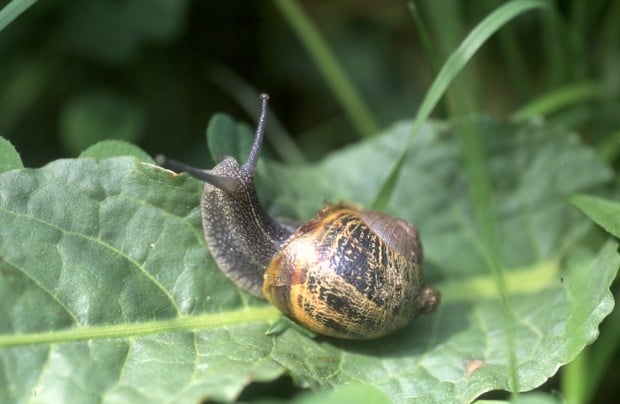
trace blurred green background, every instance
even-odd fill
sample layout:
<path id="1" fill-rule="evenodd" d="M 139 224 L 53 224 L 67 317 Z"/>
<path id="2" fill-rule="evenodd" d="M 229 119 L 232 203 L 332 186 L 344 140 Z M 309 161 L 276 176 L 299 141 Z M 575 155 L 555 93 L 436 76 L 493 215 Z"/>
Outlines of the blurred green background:
<path id="1" fill-rule="evenodd" d="M 74 156 L 98 139 L 117 138 L 133 141 L 152 154 L 163 152 L 201 166 L 209 165 L 203 134 L 210 116 L 223 111 L 242 121 L 254 121 L 258 107 L 257 90 L 271 94 L 272 120 L 281 122 L 283 127 L 271 127 L 271 132 L 289 132 L 309 160 L 358 138 L 363 130 L 348 118 L 335 95 L 293 29 L 295 23 L 282 12 L 281 2 L 156 0 L 57 0 L 37 3 L 0 33 L 0 134 L 14 142 L 27 166 L 39 166 L 53 159 Z M 619 126 L 617 99 L 619 77 L 617 7 L 614 1 L 580 2 L 557 2 L 557 14 L 529 13 L 517 19 L 488 42 L 452 87 L 461 90 L 460 109 L 446 102 L 437 109 L 436 116 L 443 119 L 476 110 L 504 117 L 535 98 L 566 85 L 596 82 L 607 88 L 603 103 L 597 94 L 567 110 L 564 124 L 580 130 L 595 143 L 605 141 Z M 322 35 L 368 109 L 367 133 L 386 126 L 398 119 L 411 118 L 439 66 L 473 26 L 502 2 L 489 0 L 463 3 L 444 0 L 414 2 L 425 30 L 413 18 L 406 1 L 379 1 L 298 2 Z M 429 36 L 425 47 L 423 33 Z"/>
<path id="2" fill-rule="evenodd" d="M 37 166 L 56 158 L 74 156 L 99 138 L 122 138 L 138 144 L 150 153 L 164 152 L 205 166 L 206 155 L 204 132 L 209 119 L 215 112 L 226 112 L 245 122 L 255 119 L 255 113 L 242 109 L 239 100 L 258 110 L 258 98 L 242 91 L 245 86 L 270 93 L 273 113 L 298 140 L 305 153 L 316 159 L 330 149 L 356 139 L 356 130 L 346 118 L 317 69 L 273 2 L 237 1 L 205 1 L 130 0 L 118 1 L 91 0 L 38 2 L 0 34 L 0 133 L 15 144 L 27 166 Z M 383 4 L 348 2 L 308 2 L 303 6 L 329 40 L 336 54 L 368 103 L 381 127 L 396 119 L 412 117 L 417 103 L 430 79 L 430 73 L 423 56 L 417 53 L 416 36 L 405 2 L 390 1 Z"/>
<path id="3" fill-rule="evenodd" d="M 257 92 L 267 92 L 272 96 L 269 135 L 291 136 L 308 161 L 391 125 L 396 120 L 411 119 L 445 58 L 458 46 L 470 29 L 504 1 L 492 0 L 461 2 L 448 0 L 402 1 L 300 1 L 296 3 L 322 35 L 366 109 L 364 116 L 351 117 L 304 43 L 296 35 L 299 22 L 284 7 L 291 1 L 87 0 L 39 1 L 0 33 L 0 134 L 14 143 L 26 166 L 36 167 L 61 157 L 76 157 L 80 151 L 101 139 L 122 139 L 135 143 L 152 155 L 161 152 L 201 167 L 211 166 L 204 136 L 207 122 L 216 112 L 225 112 L 246 123 L 255 120 L 258 110 Z M 519 17 L 490 39 L 454 83 L 434 114 L 436 118 L 450 120 L 471 112 L 523 119 L 541 116 L 553 125 L 575 130 L 617 169 L 620 146 L 620 1 L 557 0 L 549 12 L 531 12 Z M 620 366 L 616 349 L 605 353 L 610 365 L 597 394 L 598 402 L 605 402 L 619 392 Z M 542 389 L 552 391 L 558 387 L 557 377 Z M 10 2 L 0 0 L 0 9 Z"/>

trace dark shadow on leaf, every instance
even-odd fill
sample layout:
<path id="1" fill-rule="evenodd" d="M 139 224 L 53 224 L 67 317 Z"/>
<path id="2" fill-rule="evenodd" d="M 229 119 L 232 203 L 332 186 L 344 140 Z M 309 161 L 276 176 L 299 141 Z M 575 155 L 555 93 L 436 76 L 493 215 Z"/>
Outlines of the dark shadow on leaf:
<path id="1" fill-rule="evenodd" d="M 415 319 L 407 326 L 383 338 L 363 341 L 339 340 L 331 338 L 320 337 L 321 340 L 328 341 L 340 349 L 361 354 L 387 358 L 392 357 L 400 357 L 414 355 L 421 355 L 434 347 L 442 344 L 454 335 L 470 327 L 469 320 L 466 314 L 470 312 L 472 305 L 468 303 L 450 303 L 441 305 L 437 312 L 429 315 L 422 315 Z"/>
<path id="2" fill-rule="evenodd" d="M 249 384 L 246 386 L 237 399 L 240 402 L 247 402 L 261 400 L 272 402 L 275 401 L 286 401 L 291 399 L 301 391 L 295 384 L 291 377 L 287 375 L 284 375 L 270 382 L 257 382 Z"/>

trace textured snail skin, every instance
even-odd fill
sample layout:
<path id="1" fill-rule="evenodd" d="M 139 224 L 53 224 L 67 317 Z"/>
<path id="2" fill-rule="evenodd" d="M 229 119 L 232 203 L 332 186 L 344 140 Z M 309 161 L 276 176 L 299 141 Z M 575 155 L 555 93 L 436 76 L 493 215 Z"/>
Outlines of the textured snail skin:
<path id="1" fill-rule="evenodd" d="M 205 181 L 201 203 L 203 230 L 208 248 L 221 271 L 238 286 L 255 296 L 263 298 L 262 288 L 265 269 L 282 244 L 290 235 L 290 230 L 274 221 L 261 207 L 253 183 L 253 173 L 245 173 L 234 158 L 226 158 L 213 169 L 208 171 L 212 174 L 238 179 L 234 186 L 225 191 Z"/>
<path id="2" fill-rule="evenodd" d="M 424 285 L 421 263 L 421 245 L 415 228 L 407 223 L 383 214 L 372 212 L 372 218 L 381 218 L 391 236 L 403 238 L 386 242 L 364 220 L 364 212 L 341 204 L 327 206 L 313 219 L 302 226 L 288 239 L 270 264 L 266 271 L 263 292 L 267 299 L 287 316 L 317 333 L 334 337 L 352 339 L 369 339 L 384 336 L 409 323 L 418 313 L 433 311 L 438 303 L 438 293 Z M 391 244 L 400 244 L 403 249 L 399 252 Z"/>
<path id="3" fill-rule="evenodd" d="M 159 164 L 187 172 L 205 182 L 201 205 L 204 235 L 211 254 L 221 271 L 239 287 L 255 296 L 267 299 L 287 316 L 313 331 L 328 336 L 351 339 L 370 339 L 386 335 L 410 322 L 417 314 L 433 312 L 439 303 L 439 293 L 424 284 L 422 265 L 422 247 L 417 229 L 409 223 L 379 212 L 363 211 L 345 204 L 327 205 L 312 219 L 297 229 L 280 224 L 270 217 L 260 205 L 254 186 L 254 176 L 264 133 L 268 96 L 262 94 L 262 110 L 251 151 L 245 162 L 240 165 L 233 157 L 227 157 L 210 170 L 197 169 L 161 156 L 157 158 Z"/>

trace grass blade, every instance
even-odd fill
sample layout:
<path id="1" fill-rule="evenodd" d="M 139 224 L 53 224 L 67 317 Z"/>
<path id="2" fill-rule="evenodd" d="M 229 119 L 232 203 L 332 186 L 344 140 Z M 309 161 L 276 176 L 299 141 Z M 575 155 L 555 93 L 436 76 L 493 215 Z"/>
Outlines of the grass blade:
<path id="1" fill-rule="evenodd" d="M 450 56 L 433 82 L 420 107 L 413 123 L 409 137 L 406 144 L 410 144 L 414 137 L 420 129 L 452 81 L 485 42 L 492 35 L 509 21 L 527 11 L 538 8 L 548 8 L 548 2 L 534 0 L 520 0 L 507 3 L 490 14 L 474 28 L 461 44 Z M 388 203 L 398 179 L 400 168 L 406 158 L 408 147 L 404 147 L 401 155 L 388 176 L 373 205 L 374 209 L 384 209 Z"/>
<path id="2" fill-rule="evenodd" d="M 589 82 L 580 82 L 571 84 L 555 90 L 544 95 L 530 102 L 513 113 L 511 119 L 516 122 L 522 122 L 537 116 L 543 116 L 548 115 L 565 107 L 598 98 L 605 94 L 605 90 L 595 83 Z"/>
<path id="3" fill-rule="evenodd" d="M 3 8 L 0 12 L 0 31 L 2 30 L 37 1 L 38 0 L 13 0 Z"/>
<path id="4" fill-rule="evenodd" d="M 317 29 L 294 0 L 274 0 L 275 4 L 279 9 L 310 55 L 326 80 L 331 90 L 344 109 L 350 120 L 356 128 L 361 136 L 368 137 L 378 133 L 378 127 L 369 109 L 365 104 L 354 86 L 347 76 Z"/>

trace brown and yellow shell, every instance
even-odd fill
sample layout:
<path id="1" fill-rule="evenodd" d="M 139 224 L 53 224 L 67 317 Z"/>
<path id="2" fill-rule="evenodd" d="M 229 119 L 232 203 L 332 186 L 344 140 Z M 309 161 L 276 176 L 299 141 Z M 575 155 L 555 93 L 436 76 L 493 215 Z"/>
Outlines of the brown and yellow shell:
<path id="1" fill-rule="evenodd" d="M 264 275 L 263 295 L 287 316 L 317 333 L 340 338 L 357 339 L 370 339 L 386 335 L 405 325 L 420 312 L 433 311 L 438 302 L 438 294 L 424 284 L 421 262 L 421 247 L 416 228 L 401 220 L 375 212 L 365 212 L 346 205 L 327 205 L 311 220 L 297 229 L 271 261 Z M 383 229 L 377 232 L 373 225 L 377 215 L 381 215 Z M 386 242 L 381 233 L 388 233 Z M 384 225 L 387 220 L 394 223 Z"/>

